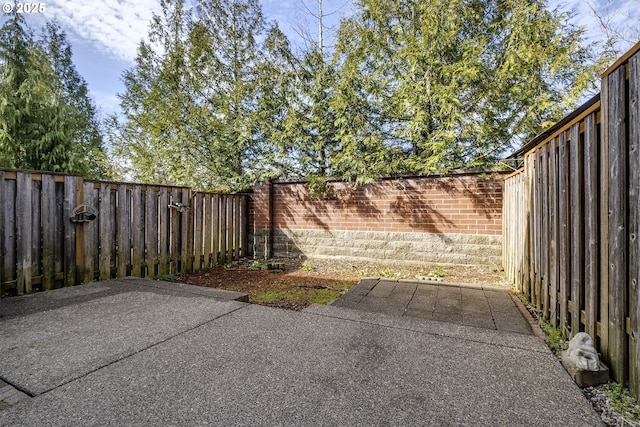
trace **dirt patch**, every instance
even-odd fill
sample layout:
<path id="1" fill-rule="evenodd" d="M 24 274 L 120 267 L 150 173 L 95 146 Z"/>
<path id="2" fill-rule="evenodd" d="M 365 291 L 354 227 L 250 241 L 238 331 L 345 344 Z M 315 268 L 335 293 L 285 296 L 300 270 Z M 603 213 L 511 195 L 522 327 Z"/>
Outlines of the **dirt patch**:
<path id="1" fill-rule="evenodd" d="M 318 259 L 301 260 L 297 259 L 278 259 L 266 261 L 256 261 L 248 259 L 243 259 L 233 265 L 177 276 L 171 279 L 180 282 L 200 286 L 218 288 L 248 293 L 250 302 L 264 305 L 296 310 L 300 310 L 314 303 L 327 303 L 337 298 L 365 277 L 382 277 L 396 279 L 416 279 L 420 277 L 428 277 L 432 280 L 459 283 L 489 284 L 499 286 L 506 285 L 504 275 L 498 269 L 481 266 L 446 266 L 440 265 L 406 266 L 353 261 Z M 269 271 L 268 266 L 281 268 Z"/>

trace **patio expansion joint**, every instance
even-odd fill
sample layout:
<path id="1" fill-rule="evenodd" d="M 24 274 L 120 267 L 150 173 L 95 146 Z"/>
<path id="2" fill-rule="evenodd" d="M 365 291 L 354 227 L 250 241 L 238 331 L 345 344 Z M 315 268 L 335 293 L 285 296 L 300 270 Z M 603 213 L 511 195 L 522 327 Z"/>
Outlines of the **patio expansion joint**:
<path id="1" fill-rule="evenodd" d="M 247 303 L 242 306 L 233 309 L 225 313 L 220 315 L 194 326 L 181 331 L 171 336 L 140 349 L 124 355 L 114 360 L 69 379 L 53 387 L 35 395 L 24 392 L 31 397 L 34 397 L 46 394 L 52 391 L 62 387 L 68 384 L 88 376 L 103 369 L 127 359 L 135 355 L 163 344 L 177 337 L 195 330 L 236 312 L 247 308 L 251 306 L 251 304 Z"/>

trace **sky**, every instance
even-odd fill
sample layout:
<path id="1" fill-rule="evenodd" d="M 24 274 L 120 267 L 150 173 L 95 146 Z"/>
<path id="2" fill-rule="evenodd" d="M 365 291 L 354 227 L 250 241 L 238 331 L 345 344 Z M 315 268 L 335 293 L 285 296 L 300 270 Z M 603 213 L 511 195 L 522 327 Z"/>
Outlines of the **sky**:
<path id="1" fill-rule="evenodd" d="M 147 35 L 149 22 L 154 12 L 160 12 L 159 0 L 44 0 L 45 11 L 41 14 L 24 15 L 33 30 L 39 31 L 45 21 L 56 19 L 65 31 L 73 51 L 73 59 L 77 69 L 87 82 L 90 93 L 103 117 L 119 111 L 117 94 L 124 91 L 121 79 L 123 71 L 132 67 L 138 44 Z M 299 29 L 306 29 L 315 35 L 315 25 L 307 9 L 316 9 L 316 0 L 261 0 L 263 14 L 268 21 L 276 20 L 294 46 L 303 44 Z M 586 0 L 548 0 L 551 7 L 564 4 L 563 8 L 577 12 L 573 23 L 585 26 L 592 31 L 592 38 L 597 32 L 597 26 Z M 630 16 L 638 20 L 640 0 L 589 0 L 608 6 L 612 19 L 623 20 Z M 350 0 L 324 0 L 325 13 L 332 12 L 330 25 L 351 11 Z M 0 0 L 1 4 L 12 3 L 12 0 Z"/>

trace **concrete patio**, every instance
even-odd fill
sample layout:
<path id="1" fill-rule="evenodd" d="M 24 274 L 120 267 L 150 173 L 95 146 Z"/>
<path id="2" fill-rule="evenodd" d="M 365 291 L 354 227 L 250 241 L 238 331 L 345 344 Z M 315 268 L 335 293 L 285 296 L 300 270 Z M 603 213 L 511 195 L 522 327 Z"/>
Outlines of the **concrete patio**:
<path id="1" fill-rule="evenodd" d="M 507 306 L 507 300 L 483 290 L 494 325 L 465 325 L 465 305 L 460 303 L 461 321 L 444 322 L 430 318 L 438 309 L 414 307 L 423 293 L 417 283 L 409 310 L 400 315 L 356 308 L 368 297 L 390 300 L 398 283 L 383 297 L 392 285 L 373 285 L 353 308 L 343 306 L 348 299 L 329 305 L 314 305 L 299 313 L 236 301 L 245 296 L 172 283 L 134 279 L 122 279 L 0 300 L 0 376 L 12 389 L 25 395 L 0 409 L 0 425 L 22 426 L 163 425 L 482 425 L 574 426 L 601 425 L 598 417 L 567 374 L 541 340 L 533 334 L 505 330 L 491 301 Z M 515 323 L 520 313 L 508 310 Z M 467 292 L 459 287 L 461 302 Z"/>

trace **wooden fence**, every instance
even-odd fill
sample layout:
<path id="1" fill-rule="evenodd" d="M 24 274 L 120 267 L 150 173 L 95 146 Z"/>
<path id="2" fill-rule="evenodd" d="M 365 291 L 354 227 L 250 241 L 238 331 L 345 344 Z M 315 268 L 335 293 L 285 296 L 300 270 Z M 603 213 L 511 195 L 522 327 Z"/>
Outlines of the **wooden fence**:
<path id="1" fill-rule="evenodd" d="M 28 294 L 35 291 L 125 276 L 152 277 L 195 271 L 231 261 L 245 255 L 247 246 L 246 217 L 246 195 L 198 193 L 188 188 L 94 181 L 86 181 L 80 176 L 0 170 L 0 296 Z M 85 211 L 85 215 L 75 215 L 76 222 L 71 220 L 76 210 Z"/>
<path id="2" fill-rule="evenodd" d="M 524 169 L 506 179 L 504 198 L 504 267 L 509 277 L 530 300 L 545 320 L 558 327 L 567 339 L 582 330 L 591 335 L 616 381 L 628 385 L 634 396 L 640 397 L 639 282 L 640 274 L 640 136 L 640 43 L 618 61 L 603 75 L 601 99 L 595 98 L 570 120 L 558 125 L 525 155 Z"/>

